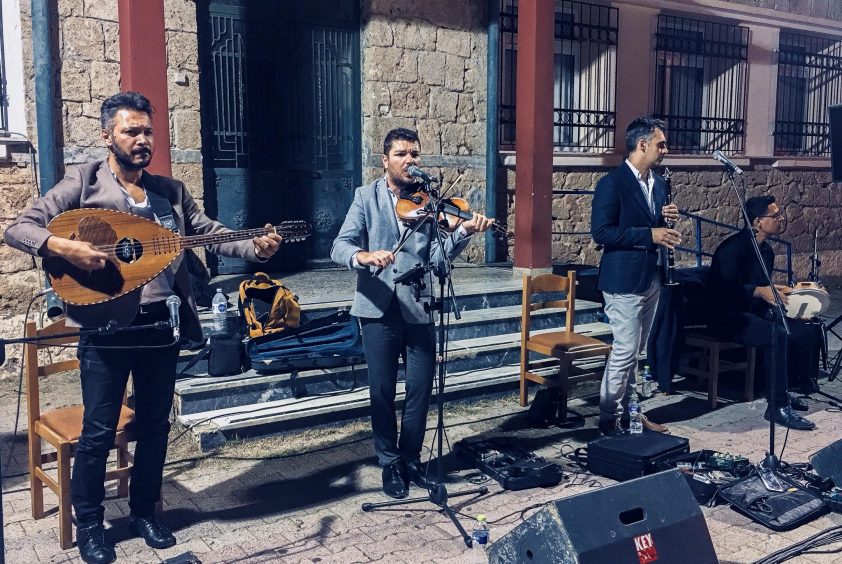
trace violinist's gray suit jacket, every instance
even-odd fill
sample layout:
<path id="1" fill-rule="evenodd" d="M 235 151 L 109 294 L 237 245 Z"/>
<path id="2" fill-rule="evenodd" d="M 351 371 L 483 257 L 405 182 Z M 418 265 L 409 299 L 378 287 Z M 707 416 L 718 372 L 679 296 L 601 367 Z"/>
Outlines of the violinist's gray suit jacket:
<path id="1" fill-rule="evenodd" d="M 443 239 L 441 243 L 433 237 L 433 227 L 428 220 L 416 233 L 412 234 L 400 252 L 396 254 L 396 262 L 385 269 L 377 276 L 373 275 L 377 268 L 361 266 L 357 269 L 357 284 L 351 314 L 362 318 L 381 318 L 390 304 L 393 296 L 397 295 L 402 316 L 408 322 L 414 324 L 431 323 L 432 315 L 424 310 L 424 304 L 429 303 L 434 286 L 432 276 L 426 277 L 426 286 L 421 293 L 421 300 L 416 303 L 413 287 L 394 283 L 395 278 L 419 264 L 425 265 L 431 262 L 438 267 L 445 259 L 452 260 L 467 246 L 469 237 L 460 235 L 458 231 L 451 234 L 442 231 Z M 351 206 L 331 249 L 331 258 L 335 263 L 354 268 L 353 256 L 359 251 L 392 250 L 399 244 L 400 231 L 388 187 L 384 177 L 370 184 L 357 189 Z"/>

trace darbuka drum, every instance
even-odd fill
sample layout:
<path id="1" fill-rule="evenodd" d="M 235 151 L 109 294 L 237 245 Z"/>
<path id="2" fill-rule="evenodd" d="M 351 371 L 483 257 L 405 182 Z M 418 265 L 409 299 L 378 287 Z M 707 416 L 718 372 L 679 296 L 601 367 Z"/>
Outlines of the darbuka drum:
<path id="1" fill-rule="evenodd" d="M 814 282 L 800 282 L 796 284 L 791 292 L 787 294 L 788 302 L 786 309 L 787 317 L 797 319 L 809 319 L 824 313 L 828 308 L 830 304 L 830 298 L 828 292 L 818 284 Z"/>

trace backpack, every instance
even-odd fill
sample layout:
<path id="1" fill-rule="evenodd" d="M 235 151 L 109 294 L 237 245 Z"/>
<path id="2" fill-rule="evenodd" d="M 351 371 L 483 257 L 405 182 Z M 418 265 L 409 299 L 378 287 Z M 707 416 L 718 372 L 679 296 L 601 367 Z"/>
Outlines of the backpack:
<path id="1" fill-rule="evenodd" d="M 298 327 L 300 322 L 300 308 L 297 296 L 279 280 L 270 278 L 266 273 L 256 272 L 252 278 L 242 281 L 239 288 L 239 308 L 246 325 L 249 337 L 254 338 L 292 328 Z"/>

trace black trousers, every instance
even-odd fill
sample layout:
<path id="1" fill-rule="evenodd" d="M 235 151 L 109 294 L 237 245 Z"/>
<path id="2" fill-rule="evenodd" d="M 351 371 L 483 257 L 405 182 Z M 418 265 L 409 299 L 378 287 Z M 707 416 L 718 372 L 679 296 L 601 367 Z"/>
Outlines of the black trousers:
<path id="1" fill-rule="evenodd" d="M 379 464 L 385 465 L 402 460 L 409 462 L 419 459 L 423 443 L 434 375 L 435 339 L 433 324 L 411 324 L 406 322 L 401 315 L 396 297 L 382 318 L 360 318 L 369 379 L 372 427 L 375 451 Z M 395 411 L 395 401 L 398 373 L 399 356 L 403 358 L 406 367 L 405 384 L 405 402 L 401 419 L 401 430 L 399 439 Z"/>
<path id="2" fill-rule="evenodd" d="M 773 370 L 771 361 L 773 324 L 769 317 L 762 317 L 754 313 L 746 312 L 728 316 L 716 325 L 716 332 L 722 337 L 735 342 L 759 348 L 762 355 L 766 374 L 766 396 L 768 401 L 771 397 L 770 385 L 774 379 L 777 407 L 785 406 L 787 402 L 787 390 L 789 386 L 805 388 L 817 377 L 820 344 L 817 327 L 804 321 L 795 319 L 787 319 L 791 334 L 788 339 L 778 323 L 778 343 L 786 343 L 787 363 L 785 369 Z M 776 356 L 778 363 L 782 362 L 783 350 L 778 350 Z"/>
<path id="3" fill-rule="evenodd" d="M 133 514 L 147 516 L 153 514 L 155 503 L 159 500 L 170 425 L 169 418 L 172 405 L 179 346 L 173 343 L 170 330 L 149 329 L 106 335 L 84 336 L 80 338 L 78 351 L 84 412 L 82 433 L 76 451 L 72 474 L 72 501 L 78 526 L 102 521 L 104 512 L 102 505 L 105 493 L 104 480 L 107 457 L 114 443 L 116 428 L 129 373 L 133 376 L 135 407 L 135 432 L 137 439 L 134 455 L 134 466 L 131 477 L 129 506 Z M 168 313 L 163 301 L 143 307 L 132 325 L 143 325 L 168 319 Z"/>

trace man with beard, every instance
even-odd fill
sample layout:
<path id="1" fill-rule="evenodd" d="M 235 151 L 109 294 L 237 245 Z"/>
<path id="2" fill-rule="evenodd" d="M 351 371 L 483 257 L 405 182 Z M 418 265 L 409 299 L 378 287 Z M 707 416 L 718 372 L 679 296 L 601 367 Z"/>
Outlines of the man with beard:
<path id="1" fill-rule="evenodd" d="M 494 221 L 476 213 L 452 234 L 444 233 L 443 241 L 437 240 L 429 220 L 412 235 L 396 214 L 397 200 L 418 190 L 407 168 L 418 164 L 420 156 L 420 144 L 417 132 L 399 127 L 386 133 L 381 159 L 386 175 L 358 189 L 331 251 L 332 261 L 357 271 L 357 284 L 351 313 L 360 319 L 368 371 L 375 453 L 382 468 L 383 492 L 392 497 L 401 498 L 407 495 L 410 480 L 422 489 L 428 486 L 420 461 L 434 372 L 435 340 L 432 315 L 428 308 L 432 297 L 430 282 L 420 293 L 420 298 L 416 299 L 413 288 L 393 281 L 417 265 L 432 264 L 438 268 L 445 261 L 451 261 L 465 248 L 472 233 L 486 231 Z M 405 399 L 399 439 L 395 413 L 395 403 L 399 357 L 403 358 L 405 366 Z M 400 253 L 391 252 L 403 236 L 409 236 Z"/>
<path id="2" fill-rule="evenodd" d="M 768 287 L 763 271 L 758 263 L 750 238 L 755 236 L 766 270 L 771 274 L 774 263 L 774 252 L 767 239 L 785 232 L 786 221 L 773 196 L 759 196 L 746 200 L 746 210 L 750 226 L 722 242 L 716 250 L 712 259 L 708 282 L 711 297 L 709 313 L 711 329 L 723 339 L 760 348 L 764 361 L 768 405 L 764 416 L 767 421 L 773 416 L 776 423 L 796 430 L 813 430 L 816 424 L 798 415 L 795 410 L 806 411 L 808 407 L 804 401 L 787 393 L 787 381 L 795 382 L 803 393 L 810 393 L 817 390 L 815 382 L 818 370 L 819 336 L 815 326 L 798 319 L 787 319 L 791 334 L 788 338 L 780 333 L 784 329 L 778 324 L 778 339 L 786 339 L 786 365 L 783 364 L 783 349 L 777 349 L 777 368 L 771 365 L 772 337 L 775 326 L 771 309 L 775 306 L 775 292 L 785 305 L 790 288 L 784 286 Z M 771 404 L 771 388 L 775 385 L 775 405 Z"/>
<path id="3" fill-rule="evenodd" d="M 83 335 L 79 341 L 80 376 L 84 411 L 83 425 L 73 464 L 71 496 L 77 523 L 77 545 L 84 563 L 108 563 L 116 559 L 115 547 L 106 539 L 103 524 L 104 479 L 108 454 L 113 445 L 128 375 L 132 373 L 135 404 L 134 433 L 137 439 L 130 488 L 129 528 L 152 548 L 165 548 L 176 543 L 175 537 L 153 512 L 160 497 L 179 347 L 169 332 L 147 329 L 109 334 Z M 106 99 L 101 105 L 101 135 L 111 154 L 104 160 L 67 168 L 66 176 L 13 222 L 5 232 L 5 242 L 32 255 L 61 257 L 81 269 L 94 272 L 105 267 L 109 256 L 88 242 L 57 237 L 45 228 L 59 213 L 80 208 L 101 208 L 118 210 L 161 223 L 171 220 L 181 235 L 208 234 L 228 231 L 223 225 L 208 218 L 199 208 L 182 182 L 145 172 L 154 152 L 151 102 L 140 93 L 125 92 Z M 185 337 L 198 341 L 202 335 L 185 259 L 181 256 L 149 283 L 117 299 L 91 306 L 67 306 L 67 325 L 98 329 L 112 320 L 119 326 L 146 325 L 170 319 L 165 300 L 175 294 L 181 296 L 181 332 Z M 210 251 L 238 258 L 265 261 L 277 251 L 281 237 L 272 233 L 252 240 L 210 246 Z"/>
<path id="4" fill-rule="evenodd" d="M 652 170 L 668 153 L 664 123 L 650 117 L 636 118 L 627 128 L 625 137 L 628 156 L 625 162 L 598 182 L 592 202 L 591 232 L 594 241 L 603 248 L 598 277 L 598 287 L 604 294 L 605 308 L 613 334 L 613 344 L 600 387 L 599 428 L 603 433 L 610 434 L 619 428 L 620 421 L 628 419 L 628 404 L 634 391 L 632 386 L 639 355 L 646 344 L 658 302 L 661 283 L 661 267 L 666 263 L 661 249 L 671 249 L 680 243 L 680 232 L 664 227 L 665 219 L 675 221 L 679 217 L 676 204 L 665 205 L 665 181 Z M 642 416 L 643 427 L 653 431 L 668 432 L 667 428 Z"/>

